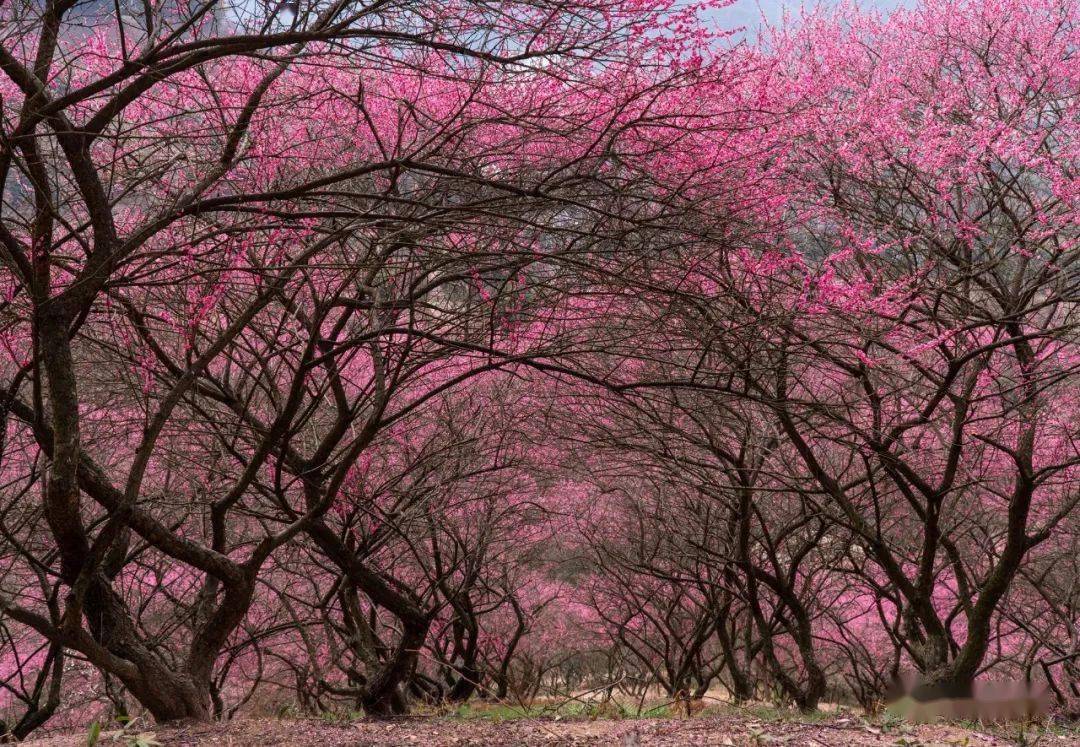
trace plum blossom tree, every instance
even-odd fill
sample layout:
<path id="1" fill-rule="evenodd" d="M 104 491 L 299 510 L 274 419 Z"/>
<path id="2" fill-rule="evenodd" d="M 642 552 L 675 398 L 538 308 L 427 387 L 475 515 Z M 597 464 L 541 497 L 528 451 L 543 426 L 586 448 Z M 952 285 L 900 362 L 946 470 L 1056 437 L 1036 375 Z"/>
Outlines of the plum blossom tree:
<path id="1" fill-rule="evenodd" d="M 197 5 L 151 3 L 130 13 L 63 3 L 5 5 L 3 46 L 3 252 L 6 292 L 5 426 L 15 429 L 4 466 L 13 490 L 40 489 L 40 502 L 20 507 L 22 557 L 48 576 L 62 602 L 58 617 L 42 613 L 45 599 L 2 597 L 6 617 L 85 657 L 115 679 L 159 720 L 209 717 L 213 674 L 220 653 L 252 607 L 262 570 L 275 551 L 303 534 L 346 570 L 350 581 L 407 621 L 410 651 L 424 638 L 413 599 L 358 563 L 325 519 L 376 436 L 455 384 L 520 359 L 550 340 L 521 334 L 529 304 L 545 304 L 542 279 L 524 272 L 564 243 L 582 239 L 582 216 L 564 233 L 552 223 L 558 205 L 587 203 L 608 142 L 634 118 L 639 85 L 603 89 L 600 78 L 617 79 L 627 60 L 660 55 L 683 15 L 661 3 L 532 1 L 492 7 L 485 3 L 328 3 L 265 13 L 212 1 Z M 365 703 L 379 712 L 409 657 L 399 658 Z"/>
<path id="2" fill-rule="evenodd" d="M 770 391 L 778 421 L 811 475 L 893 588 L 907 653 L 930 678 L 960 691 L 968 689 L 988 652 L 995 620 L 1024 562 L 1041 551 L 1080 502 L 1076 487 L 1077 283 L 1075 62 L 1076 22 L 1068 3 L 1031 4 L 931 3 L 883 22 L 861 17 L 853 24 L 817 23 L 775 40 L 780 63 L 776 74 L 791 80 L 796 96 L 808 91 L 825 106 L 850 102 L 823 120 L 823 108 L 791 122 L 802 133 L 791 161 L 810 200 L 794 202 L 805 241 L 831 254 L 805 286 L 812 313 L 790 326 L 776 348 L 777 375 Z M 808 336 L 802 322 L 822 314 L 829 321 Z M 795 50 L 810 44 L 816 55 L 797 62 Z M 916 543 L 911 535 L 897 520 L 919 526 Z"/>
<path id="3" fill-rule="evenodd" d="M 698 463 L 685 444 L 687 427 L 751 407 L 754 431 L 777 437 L 783 466 L 768 489 L 801 501 L 803 519 L 823 528 L 807 549 L 848 548 L 828 564 L 864 589 L 845 601 L 875 612 L 901 657 L 882 657 L 892 668 L 909 663 L 926 675 L 929 687 L 966 694 L 995 646 L 994 662 L 1024 657 L 1011 647 L 1032 645 L 1005 625 L 1010 594 L 1026 566 L 1064 540 L 1078 501 L 1076 434 L 1077 358 L 1075 12 L 1068 4 L 930 3 L 883 18 L 848 8 L 812 15 L 775 33 L 746 59 L 747 76 L 728 85 L 730 102 L 754 100 L 758 106 L 719 148 L 679 153 L 674 199 L 688 206 L 682 221 L 642 233 L 638 259 L 599 268 L 626 344 L 621 357 L 593 356 L 589 365 L 616 372 L 610 389 L 652 418 L 656 438 L 685 442 L 670 452 L 668 474 L 693 472 Z M 662 390 L 711 395 L 674 418 L 654 414 Z M 610 332 L 598 324 L 597 338 L 611 340 Z"/>
<path id="4" fill-rule="evenodd" d="M 344 0 L 282 3 L 25 1 L 0 5 L 0 684 L 8 700 L 3 733 L 22 739 L 60 710 L 79 715 L 86 702 L 162 720 L 225 718 L 280 697 L 314 712 L 346 703 L 376 717 L 407 712 L 410 701 L 444 702 L 658 685 L 670 694 L 722 682 L 736 701 L 771 696 L 811 710 L 825 697 L 872 703 L 900 668 L 917 668 L 932 687 L 966 695 L 979 674 L 1076 673 L 1079 640 L 1073 569 L 1080 501 L 1080 294 L 1077 7 L 1066 0 L 927 0 L 884 17 L 848 6 L 814 12 L 735 47 L 699 20 L 705 5 L 659 0 Z"/>

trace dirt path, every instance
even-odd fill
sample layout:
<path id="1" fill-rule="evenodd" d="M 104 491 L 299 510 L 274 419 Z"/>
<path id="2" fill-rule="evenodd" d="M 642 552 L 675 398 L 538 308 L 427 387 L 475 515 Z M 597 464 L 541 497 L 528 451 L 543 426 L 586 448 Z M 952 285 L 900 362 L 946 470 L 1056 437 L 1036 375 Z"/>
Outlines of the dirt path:
<path id="1" fill-rule="evenodd" d="M 802 747 L 853 747 L 874 745 L 1000 747 L 1017 744 L 1017 739 L 949 726 L 919 726 L 895 725 L 885 728 L 870 725 L 860 719 L 844 718 L 811 723 L 795 721 L 762 721 L 749 716 L 725 715 L 690 719 L 590 720 L 555 720 L 519 719 L 500 722 L 484 719 L 411 718 L 393 722 L 360 721 L 336 726 L 317 720 L 241 720 L 222 725 L 196 725 L 173 729 L 157 729 L 145 735 L 165 747 L 185 745 L 219 745 L 231 747 L 313 746 L 410 745 L 504 746 L 561 745 L 614 745 L 618 747 L 694 745 L 757 747 L 768 745 L 798 745 Z M 38 747 L 81 747 L 87 744 L 86 732 L 27 742 Z M 1080 745 L 1080 737 L 1043 733 L 1034 744 L 1044 747 Z M 108 732 L 101 735 L 98 745 L 135 745 L 135 733 L 124 735 Z"/>

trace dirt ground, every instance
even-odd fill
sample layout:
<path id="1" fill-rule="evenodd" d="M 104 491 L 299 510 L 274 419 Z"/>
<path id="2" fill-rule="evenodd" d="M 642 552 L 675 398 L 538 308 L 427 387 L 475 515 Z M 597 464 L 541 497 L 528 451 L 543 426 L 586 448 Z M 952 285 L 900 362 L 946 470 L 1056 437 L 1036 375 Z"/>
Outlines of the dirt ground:
<path id="1" fill-rule="evenodd" d="M 523 718 L 506 720 L 418 717 L 389 722 L 361 720 L 345 724 L 331 724 L 315 719 L 275 719 L 237 720 L 232 723 L 140 731 L 137 727 L 125 732 L 103 732 L 96 744 L 136 747 L 195 745 L 218 745 L 232 747 L 310 746 L 423 745 L 491 746 L 502 745 L 613 745 L 617 747 L 695 745 L 754 747 L 765 745 L 798 745 L 802 747 L 838 747 L 874 745 L 997 747 L 1022 744 L 1049 747 L 1080 744 L 1080 733 L 1066 734 L 1048 730 L 1028 733 L 1022 742 L 1018 728 L 989 732 L 944 725 L 873 724 L 859 718 L 841 717 L 813 721 L 757 719 L 747 713 L 690 718 L 608 720 Z M 41 747 L 84 747 L 88 743 L 85 731 L 24 743 Z"/>

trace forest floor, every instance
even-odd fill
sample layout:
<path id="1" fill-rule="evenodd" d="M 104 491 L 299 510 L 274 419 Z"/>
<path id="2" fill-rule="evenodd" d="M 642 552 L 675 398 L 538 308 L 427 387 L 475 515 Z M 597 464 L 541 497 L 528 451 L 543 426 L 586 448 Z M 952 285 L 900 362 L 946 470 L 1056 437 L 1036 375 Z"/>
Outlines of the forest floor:
<path id="1" fill-rule="evenodd" d="M 612 745 L 616 747 L 698 745 L 745 747 L 796 745 L 800 747 L 897 746 L 1005 747 L 1011 745 L 1050 747 L 1080 744 L 1080 731 L 1051 726 L 1021 730 L 1018 725 L 994 727 L 975 724 L 910 724 L 890 717 L 870 719 L 852 714 L 820 714 L 805 716 L 772 710 L 732 709 L 685 718 L 590 718 L 586 716 L 538 716 L 497 707 L 490 709 L 466 709 L 453 715 L 408 717 L 392 721 L 281 718 L 239 719 L 223 724 L 202 724 L 166 729 L 134 725 L 123 731 L 102 731 L 96 744 L 141 747 L 193 745 L 219 745 L 223 747 L 321 746 L 336 747 L 371 745 L 533 746 L 538 745 Z M 88 744 L 88 732 L 62 734 L 24 743 L 41 747 L 82 747 Z"/>

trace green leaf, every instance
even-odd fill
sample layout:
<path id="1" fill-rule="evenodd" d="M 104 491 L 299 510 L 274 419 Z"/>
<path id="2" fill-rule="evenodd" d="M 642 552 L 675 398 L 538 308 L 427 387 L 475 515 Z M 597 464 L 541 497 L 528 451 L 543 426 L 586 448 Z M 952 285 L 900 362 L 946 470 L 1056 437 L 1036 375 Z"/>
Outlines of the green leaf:
<path id="1" fill-rule="evenodd" d="M 100 738 L 102 727 L 98 721 L 94 721 L 91 725 L 87 737 L 87 747 L 95 747 Z"/>

